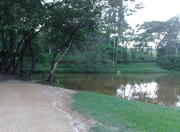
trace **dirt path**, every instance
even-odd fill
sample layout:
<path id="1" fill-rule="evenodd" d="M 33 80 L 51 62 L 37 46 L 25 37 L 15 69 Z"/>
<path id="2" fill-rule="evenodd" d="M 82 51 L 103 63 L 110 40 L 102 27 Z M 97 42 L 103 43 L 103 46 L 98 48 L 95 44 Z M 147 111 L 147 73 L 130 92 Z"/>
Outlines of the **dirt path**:
<path id="1" fill-rule="evenodd" d="M 44 85 L 36 84 L 29 82 L 22 81 L 13 79 L 7 79 L 7 77 L 2 77 L 1 75 L 0 80 L 0 132 L 86 132 L 89 127 L 95 123 L 91 120 L 86 118 L 76 112 L 72 111 L 71 106 L 71 101 L 70 94 L 74 94 L 74 91 L 62 89 Z"/>

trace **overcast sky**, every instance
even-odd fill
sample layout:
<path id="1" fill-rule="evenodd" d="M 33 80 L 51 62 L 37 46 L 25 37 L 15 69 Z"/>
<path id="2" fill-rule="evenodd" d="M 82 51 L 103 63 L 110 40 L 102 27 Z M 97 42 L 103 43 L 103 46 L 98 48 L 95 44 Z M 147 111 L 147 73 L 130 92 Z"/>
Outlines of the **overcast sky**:
<path id="1" fill-rule="evenodd" d="M 144 7 L 145 8 L 141 9 L 132 16 L 127 17 L 127 19 L 131 26 L 135 27 L 137 24 L 141 24 L 146 21 L 155 21 L 153 20 L 165 21 L 177 15 L 180 15 L 180 0 L 137 0 L 140 1 L 143 3 Z M 53 1 L 51 0 L 45 0 L 48 1 Z"/>
<path id="2" fill-rule="evenodd" d="M 155 21 L 153 20 L 165 21 L 177 15 L 180 15 L 180 0 L 139 0 L 144 4 L 144 8 L 140 10 L 135 14 L 133 16 L 127 17 L 128 22 L 134 27 L 135 25 L 140 24 L 141 24 L 146 21 Z"/>

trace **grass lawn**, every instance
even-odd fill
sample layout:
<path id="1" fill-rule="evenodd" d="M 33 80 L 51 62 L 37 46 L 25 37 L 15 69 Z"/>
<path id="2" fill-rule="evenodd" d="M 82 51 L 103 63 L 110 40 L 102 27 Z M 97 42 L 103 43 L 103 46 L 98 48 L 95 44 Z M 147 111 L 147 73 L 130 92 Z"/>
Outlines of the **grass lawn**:
<path id="1" fill-rule="evenodd" d="M 155 63 L 130 63 L 128 64 L 118 64 L 115 66 L 115 70 L 118 71 L 124 72 L 137 73 L 161 73 L 168 72 L 167 70 L 163 69 L 160 67 Z"/>
<path id="2" fill-rule="evenodd" d="M 56 73 L 80 73 L 81 72 L 79 68 L 79 70 L 74 68 L 70 65 L 66 64 L 62 64 L 58 66 L 56 70 Z M 47 65 L 45 66 L 40 64 L 38 65 L 37 65 L 35 70 L 44 71 L 45 72 L 49 72 L 50 70 L 51 65 Z"/>
<path id="3" fill-rule="evenodd" d="M 131 101 L 120 99 L 116 97 L 99 94 L 91 92 L 80 92 L 80 93 L 73 95 L 74 100 L 75 100 L 73 104 L 73 108 L 78 111 L 91 116 L 98 120 L 100 123 L 93 127 L 91 130 L 97 132 L 180 132 L 180 109 L 176 108 L 164 107 L 165 106 L 153 105 L 148 103 L 144 103 L 133 101 Z"/>
<path id="4" fill-rule="evenodd" d="M 113 67 L 109 67 L 111 68 L 107 70 L 107 73 L 117 73 L 115 72 L 119 71 L 127 73 L 163 73 L 168 72 L 167 70 L 160 68 L 157 64 L 153 63 L 131 63 L 127 64 L 121 63 L 123 64 L 117 64 L 117 65 Z M 75 65 L 69 64 L 62 64 L 58 66 L 56 70 L 57 73 L 80 73 L 82 72 L 81 69 L 75 68 Z M 50 69 L 50 65 L 46 66 L 41 65 L 37 65 L 36 70 L 40 70 L 42 71 L 49 72 Z"/>

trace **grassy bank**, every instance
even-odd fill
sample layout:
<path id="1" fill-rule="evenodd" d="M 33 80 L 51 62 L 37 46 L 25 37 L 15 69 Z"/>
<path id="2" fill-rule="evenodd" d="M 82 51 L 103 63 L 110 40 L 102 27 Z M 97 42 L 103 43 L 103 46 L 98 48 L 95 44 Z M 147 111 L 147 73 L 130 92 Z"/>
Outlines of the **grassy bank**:
<path id="1" fill-rule="evenodd" d="M 168 72 L 167 70 L 163 69 L 160 67 L 155 63 L 130 63 L 128 64 L 118 64 L 111 70 L 119 71 L 127 73 L 163 73 Z"/>
<path id="2" fill-rule="evenodd" d="M 76 67 L 70 64 L 61 64 L 57 67 L 56 72 L 59 73 L 78 73 L 83 72 L 79 69 L 73 67 Z M 43 65 L 39 64 L 40 65 L 37 65 L 35 70 L 41 70 L 39 71 L 49 72 L 50 70 L 51 65 L 45 65 L 47 66 Z"/>
<path id="3" fill-rule="evenodd" d="M 179 132 L 180 130 L 180 124 L 179 126 L 180 118 L 180 109 L 176 108 L 172 108 L 155 105 L 144 103 L 138 102 L 119 99 L 120 98 L 100 94 L 89 92 L 81 92 L 72 96 L 75 100 L 75 101 L 73 105 L 74 109 L 79 111 L 87 115 L 90 115 L 94 117 L 100 122 L 103 123 L 93 127 L 92 129 L 93 131 L 98 132 L 152 132 Z"/>
<path id="4" fill-rule="evenodd" d="M 163 73 L 168 72 L 167 70 L 160 68 L 157 64 L 153 63 L 133 63 L 125 64 L 121 63 L 123 64 L 118 64 L 109 68 L 108 70 L 107 68 L 107 72 L 112 73 L 117 73 L 115 72 L 120 71 L 126 73 Z M 63 64 L 59 65 L 56 71 L 58 73 L 81 73 L 82 71 L 81 69 L 75 68 L 76 66 L 72 64 Z M 50 68 L 50 66 L 37 65 L 36 70 L 41 70 L 47 72 L 49 72 Z"/>

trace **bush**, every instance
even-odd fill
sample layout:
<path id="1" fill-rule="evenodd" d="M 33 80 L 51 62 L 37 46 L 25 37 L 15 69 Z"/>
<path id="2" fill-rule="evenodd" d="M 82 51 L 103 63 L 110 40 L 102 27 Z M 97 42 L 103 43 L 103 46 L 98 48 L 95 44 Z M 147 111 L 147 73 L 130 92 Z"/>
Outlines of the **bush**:
<path id="1" fill-rule="evenodd" d="M 158 64 L 163 68 L 169 70 L 180 70 L 180 56 L 175 57 L 177 56 L 167 56 L 169 57 L 164 56 L 162 57 L 158 57 L 157 60 L 157 64 Z"/>

